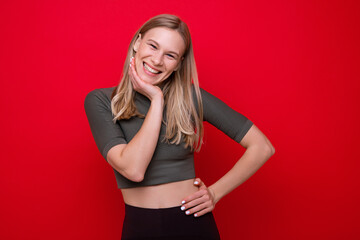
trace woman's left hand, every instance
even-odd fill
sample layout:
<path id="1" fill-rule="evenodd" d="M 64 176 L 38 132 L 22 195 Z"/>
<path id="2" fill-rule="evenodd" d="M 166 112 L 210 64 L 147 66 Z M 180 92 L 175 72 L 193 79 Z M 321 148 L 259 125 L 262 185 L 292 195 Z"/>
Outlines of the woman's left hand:
<path id="1" fill-rule="evenodd" d="M 206 186 L 201 180 L 200 178 L 196 178 L 194 182 L 194 185 L 198 186 L 199 190 L 193 194 L 183 199 L 182 203 L 181 210 L 185 211 L 185 214 L 189 215 L 192 214 L 196 217 L 202 216 L 206 213 L 211 212 L 214 208 L 216 203 L 215 200 L 215 195 L 212 189 L 207 187 Z"/>

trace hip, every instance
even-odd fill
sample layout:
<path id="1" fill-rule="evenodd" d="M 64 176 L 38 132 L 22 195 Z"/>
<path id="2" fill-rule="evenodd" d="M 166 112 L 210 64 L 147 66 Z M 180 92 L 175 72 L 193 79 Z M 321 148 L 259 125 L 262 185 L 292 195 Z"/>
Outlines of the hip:
<path id="1" fill-rule="evenodd" d="M 133 206 L 145 208 L 152 208 L 156 209 L 161 208 L 167 208 L 171 207 L 180 206 L 183 199 L 188 196 L 198 191 L 198 187 L 194 185 L 194 179 L 189 179 L 181 181 L 173 182 L 151 186 L 121 189 L 124 200 L 126 204 Z"/>
<path id="2" fill-rule="evenodd" d="M 122 233 L 122 240 L 160 239 L 170 239 L 174 240 L 178 239 L 187 240 L 199 240 L 203 239 L 212 240 L 219 240 L 220 236 L 217 227 L 213 214 L 210 212 L 198 217 L 187 215 L 180 209 L 181 205 L 167 208 L 142 208 L 125 204 L 125 215 Z"/>

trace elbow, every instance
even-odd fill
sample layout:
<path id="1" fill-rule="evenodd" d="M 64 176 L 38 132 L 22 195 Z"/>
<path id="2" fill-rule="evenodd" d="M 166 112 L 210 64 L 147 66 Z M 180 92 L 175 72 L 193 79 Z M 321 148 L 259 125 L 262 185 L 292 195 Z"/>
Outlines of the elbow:
<path id="1" fill-rule="evenodd" d="M 269 157 L 269 158 L 273 155 L 275 154 L 275 149 L 271 143 L 267 143 L 265 147 L 265 151 Z"/>
<path id="2" fill-rule="evenodd" d="M 139 169 L 132 166 L 125 167 L 123 166 L 119 166 L 119 164 L 116 164 L 116 162 L 109 160 L 109 164 L 119 173 L 124 177 L 129 180 L 135 182 L 142 182 L 144 178 L 145 173 Z"/>
<path id="3" fill-rule="evenodd" d="M 136 166 L 136 165 L 132 163 L 137 161 L 132 161 L 132 159 L 127 159 L 120 156 L 120 158 L 116 156 L 121 154 L 122 153 L 118 154 L 114 154 L 110 155 L 108 153 L 107 160 L 108 162 L 113 168 L 115 170 L 128 180 L 135 182 L 142 182 L 144 178 L 146 168 L 144 171 L 140 166 Z"/>
<path id="4" fill-rule="evenodd" d="M 275 149 L 269 141 L 263 141 L 256 144 L 254 144 L 254 149 L 263 155 L 263 157 L 267 160 L 275 153 Z"/>
<path id="5" fill-rule="evenodd" d="M 129 174 L 128 179 L 134 182 L 142 182 L 144 179 L 144 174 L 138 173 L 134 174 L 130 175 Z"/>
<path id="6" fill-rule="evenodd" d="M 131 181 L 136 182 L 142 182 L 144 179 L 144 172 L 143 174 L 140 170 L 130 169 L 126 170 L 123 170 L 119 172 L 126 178 Z"/>

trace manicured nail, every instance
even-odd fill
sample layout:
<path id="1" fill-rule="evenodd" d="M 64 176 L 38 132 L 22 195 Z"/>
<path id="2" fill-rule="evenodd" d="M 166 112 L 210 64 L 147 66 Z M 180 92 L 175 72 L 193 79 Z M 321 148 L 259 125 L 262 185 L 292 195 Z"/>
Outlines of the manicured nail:
<path id="1" fill-rule="evenodd" d="M 185 200 L 183 200 L 182 203 L 183 205 L 185 202 Z"/>
<path id="2" fill-rule="evenodd" d="M 190 215 L 190 211 L 189 211 L 184 212 L 188 215 L 189 213 Z"/>
<path id="3" fill-rule="evenodd" d="M 197 217 L 197 214 L 194 214 L 194 217 Z"/>
<path id="4" fill-rule="evenodd" d="M 195 180 L 194 184 L 198 184 L 200 182 L 196 181 Z"/>
<path id="5" fill-rule="evenodd" d="M 181 210 L 185 210 L 185 206 L 183 206 L 182 205 Z"/>

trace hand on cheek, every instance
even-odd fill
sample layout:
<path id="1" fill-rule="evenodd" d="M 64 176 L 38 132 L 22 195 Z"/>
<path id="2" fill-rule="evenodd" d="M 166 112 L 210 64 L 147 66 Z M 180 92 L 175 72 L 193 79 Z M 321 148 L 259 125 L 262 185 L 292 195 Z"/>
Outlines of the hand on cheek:
<path id="1" fill-rule="evenodd" d="M 203 183 L 200 178 L 196 178 L 194 182 L 194 185 L 198 186 L 199 190 L 193 194 L 185 198 L 182 202 L 181 210 L 185 211 L 185 214 L 189 215 L 194 213 L 194 217 L 198 217 L 210 212 L 214 209 L 216 203 L 215 202 L 215 197 L 214 192 Z"/>
<path id="2" fill-rule="evenodd" d="M 130 66 L 128 72 L 134 90 L 142 94 L 147 97 L 151 100 L 155 98 L 157 96 L 162 97 L 162 92 L 160 88 L 156 86 L 154 86 L 142 80 L 137 73 L 135 67 L 135 58 L 131 58 L 130 62 Z"/>

